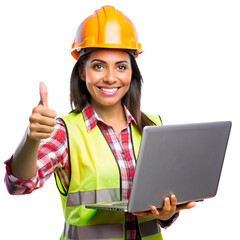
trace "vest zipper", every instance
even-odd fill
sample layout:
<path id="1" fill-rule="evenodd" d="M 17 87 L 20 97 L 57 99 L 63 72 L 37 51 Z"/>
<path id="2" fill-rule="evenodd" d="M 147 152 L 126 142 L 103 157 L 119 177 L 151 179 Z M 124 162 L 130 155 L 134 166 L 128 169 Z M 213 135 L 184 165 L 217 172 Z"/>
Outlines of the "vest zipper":
<path id="1" fill-rule="evenodd" d="M 135 163 L 136 164 L 137 163 L 137 159 L 136 156 L 133 142 L 132 129 L 131 124 L 129 124 L 130 134 L 132 144 L 133 152 Z"/>
<path id="2" fill-rule="evenodd" d="M 121 174 L 120 167 L 113 151 L 110 146 L 110 145 L 107 140 L 104 134 L 99 126 L 97 124 L 97 126 L 101 132 L 110 149 L 116 161 L 118 167 L 120 180 L 120 201 L 122 201 L 122 179 Z"/>

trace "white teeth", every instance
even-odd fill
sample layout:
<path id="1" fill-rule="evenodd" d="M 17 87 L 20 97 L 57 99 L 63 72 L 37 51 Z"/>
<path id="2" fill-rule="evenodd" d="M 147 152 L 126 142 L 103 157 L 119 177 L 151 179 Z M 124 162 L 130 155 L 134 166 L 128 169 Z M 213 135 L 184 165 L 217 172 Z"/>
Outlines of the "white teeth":
<path id="1" fill-rule="evenodd" d="M 110 88 L 112 89 L 105 88 L 101 88 L 102 91 L 110 93 L 117 91 L 118 88 Z"/>

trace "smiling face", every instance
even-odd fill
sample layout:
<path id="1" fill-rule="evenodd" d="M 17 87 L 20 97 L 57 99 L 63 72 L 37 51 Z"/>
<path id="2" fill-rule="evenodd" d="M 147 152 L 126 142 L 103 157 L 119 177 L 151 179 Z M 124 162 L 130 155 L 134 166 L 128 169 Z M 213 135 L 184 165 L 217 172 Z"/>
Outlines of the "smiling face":
<path id="1" fill-rule="evenodd" d="M 86 63 L 83 71 L 79 70 L 81 79 L 86 82 L 86 86 L 91 96 L 90 102 L 93 107 L 100 108 L 113 107 L 117 107 L 121 106 L 121 100 L 128 90 L 130 85 L 132 73 L 131 63 L 129 54 L 121 50 L 111 49 L 103 49 L 91 53 L 89 58 Z"/>

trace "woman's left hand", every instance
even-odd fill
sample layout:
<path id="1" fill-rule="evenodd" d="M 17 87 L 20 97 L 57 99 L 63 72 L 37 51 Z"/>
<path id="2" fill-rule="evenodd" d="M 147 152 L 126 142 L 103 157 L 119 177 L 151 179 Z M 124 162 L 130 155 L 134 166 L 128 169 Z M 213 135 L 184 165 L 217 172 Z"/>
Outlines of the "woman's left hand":
<path id="1" fill-rule="evenodd" d="M 154 206 L 153 205 L 149 211 L 142 211 L 134 212 L 131 214 L 138 216 L 149 217 L 156 218 L 163 221 L 166 221 L 173 217 L 178 211 L 186 209 L 190 209 L 196 206 L 196 203 L 192 202 L 188 202 L 188 203 L 177 206 L 177 199 L 175 195 L 171 195 L 170 200 L 169 198 L 165 198 L 163 207 L 158 209 Z"/>

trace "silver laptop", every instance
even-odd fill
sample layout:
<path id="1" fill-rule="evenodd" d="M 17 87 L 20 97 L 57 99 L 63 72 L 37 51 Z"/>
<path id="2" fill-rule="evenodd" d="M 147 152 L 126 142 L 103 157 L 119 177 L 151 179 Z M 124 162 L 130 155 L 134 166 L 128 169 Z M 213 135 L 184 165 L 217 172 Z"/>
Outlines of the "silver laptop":
<path id="1" fill-rule="evenodd" d="M 151 205 L 162 208 L 164 199 L 175 193 L 179 205 L 191 201 L 197 201 L 213 197 L 216 195 L 222 168 L 228 141 L 231 127 L 231 121 L 224 122 L 197 123 L 191 124 L 152 126 L 148 126 L 144 128 L 132 188 L 129 201 L 109 202 L 90 204 L 86 205 L 87 208 L 132 212 L 150 209 Z"/>

